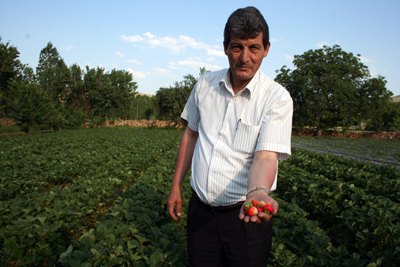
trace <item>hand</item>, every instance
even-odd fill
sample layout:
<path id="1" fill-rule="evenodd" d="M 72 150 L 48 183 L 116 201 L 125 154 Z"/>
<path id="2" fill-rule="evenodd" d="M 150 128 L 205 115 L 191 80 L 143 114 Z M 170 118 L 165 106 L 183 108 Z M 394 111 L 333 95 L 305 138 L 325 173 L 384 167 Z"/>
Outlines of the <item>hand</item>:
<path id="1" fill-rule="evenodd" d="M 181 188 L 171 187 L 171 188 L 167 203 L 168 211 L 169 215 L 175 220 L 177 221 L 181 215 L 182 203 L 183 198 L 182 195 Z"/>
<path id="2" fill-rule="evenodd" d="M 242 204 L 244 205 L 248 201 L 255 199 L 260 200 L 258 201 L 263 200 L 266 204 L 270 204 L 273 206 L 273 210 L 272 214 L 268 214 L 263 212 L 261 212 L 256 215 L 250 217 L 250 216 L 246 215 L 243 209 L 243 205 L 240 211 L 239 217 L 240 219 L 245 221 L 246 223 L 251 222 L 258 224 L 262 222 L 262 221 L 266 221 L 268 222 L 272 217 L 274 215 L 278 212 L 279 204 L 265 192 L 261 190 L 256 190 L 247 196 L 246 202 Z"/>

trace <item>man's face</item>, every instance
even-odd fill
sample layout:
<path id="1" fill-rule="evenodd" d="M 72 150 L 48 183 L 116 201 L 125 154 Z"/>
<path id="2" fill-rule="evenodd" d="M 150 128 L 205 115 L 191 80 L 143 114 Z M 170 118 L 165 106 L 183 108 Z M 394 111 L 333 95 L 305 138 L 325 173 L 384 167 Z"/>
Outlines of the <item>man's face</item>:
<path id="1" fill-rule="evenodd" d="M 225 53 L 228 57 L 231 73 L 231 77 L 233 85 L 238 85 L 243 83 L 247 84 L 250 80 L 255 74 L 259 68 L 262 62 L 263 58 L 267 56 L 270 47 L 270 43 L 268 43 L 267 47 L 264 47 L 263 42 L 263 33 L 261 32 L 256 38 L 243 40 L 236 37 L 232 35 L 229 45 L 225 49 Z"/>

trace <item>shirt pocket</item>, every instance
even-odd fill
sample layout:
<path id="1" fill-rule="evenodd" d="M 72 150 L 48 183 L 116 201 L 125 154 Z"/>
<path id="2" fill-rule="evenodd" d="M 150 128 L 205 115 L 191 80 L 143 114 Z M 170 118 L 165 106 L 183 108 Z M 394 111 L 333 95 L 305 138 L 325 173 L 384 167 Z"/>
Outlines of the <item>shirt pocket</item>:
<path id="1" fill-rule="evenodd" d="M 234 149 L 241 152 L 252 153 L 254 152 L 256 146 L 259 133 L 259 130 L 261 126 L 254 126 L 242 123 L 240 120 L 238 123 L 236 132 L 233 144 Z"/>

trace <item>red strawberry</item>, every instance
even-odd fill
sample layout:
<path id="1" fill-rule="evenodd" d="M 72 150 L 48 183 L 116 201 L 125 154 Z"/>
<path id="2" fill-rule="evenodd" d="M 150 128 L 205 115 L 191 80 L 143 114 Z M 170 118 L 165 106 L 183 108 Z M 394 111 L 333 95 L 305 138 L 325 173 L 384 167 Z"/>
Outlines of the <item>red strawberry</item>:
<path id="1" fill-rule="evenodd" d="M 252 200 L 253 206 L 257 206 L 259 204 L 258 200 L 254 200 L 256 199 Z"/>
<path id="2" fill-rule="evenodd" d="M 248 216 L 252 216 L 258 214 L 258 211 L 256 207 L 252 206 L 248 209 L 247 214 Z"/>
<path id="3" fill-rule="evenodd" d="M 261 207 L 257 206 L 256 208 L 257 208 L 258 213 L 263 212 L 263 209 Z"/>
<path id="4" fill-rule="evenodd" d="M 246 214 L 247 212 L 250 206 L 251 207 L 253 205 L 252 202 L 246 202 L 244 206 L 243 205 L 243 210 Z"/>
<path id="5" fill-rule="evenodd" d="M 273 206 L 271 204 L 268 204 L 264 205 L 262 209 L 263 209 L 264 213 L 265 212 L 267 211 L 270 215 L 271 214 L 273 210 Z"/>

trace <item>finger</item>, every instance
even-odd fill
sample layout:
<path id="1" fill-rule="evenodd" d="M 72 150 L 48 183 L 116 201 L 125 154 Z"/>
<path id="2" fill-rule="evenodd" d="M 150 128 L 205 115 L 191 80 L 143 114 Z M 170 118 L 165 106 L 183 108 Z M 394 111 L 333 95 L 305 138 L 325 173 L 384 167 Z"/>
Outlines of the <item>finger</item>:
<path id="1" fill-rule="evenodd" d="M 261 221 L 260 217 L 257 215 L 253 215 L 255 216 L 251 216 L 250 221 L 254 223 L 259 224 Z"/>
<path id="2" fill-rule="evenodd" d="M 279 206 L 280 205 L 276 202 L 274 202 L 271 204 L 273 207 L 272 215 L 274 215 L 278 212 Z"/>
<path id="3" fill-rule="evenodd" d="M 180 217 L 181 215 L 182 204 L 178 202 L 176 206 L 176 213 L 177 217 Z"/>
<path id="4" fill-rule="evenodd" d="M 262 212 L 258 214 L 258 216 L 261 220 L 262 221 L 267 221 L 267 222 L 271 219 L 272 215 Z"/>
<path id="5" fill-rule="evenodd" d="M 243 205 L 245 204 L 243 204 L 240 210 L 239 217 L 240 220 L 243 220 L 245 217 L 246 216 L 244 210 L 243 209 Z"/>
<path id="6" fill-rule="evenodd" d="M 168 205 L 168 212 L 171 217 L 175 220 L 176 220 L 177 222 L 178 218 L 175 212 L 175 207 L 172 205 Z"/>

